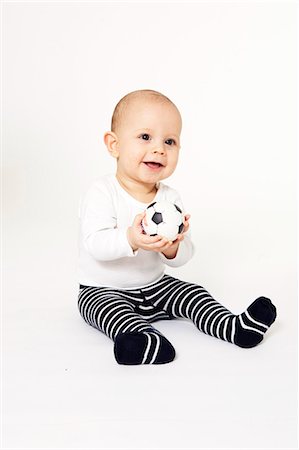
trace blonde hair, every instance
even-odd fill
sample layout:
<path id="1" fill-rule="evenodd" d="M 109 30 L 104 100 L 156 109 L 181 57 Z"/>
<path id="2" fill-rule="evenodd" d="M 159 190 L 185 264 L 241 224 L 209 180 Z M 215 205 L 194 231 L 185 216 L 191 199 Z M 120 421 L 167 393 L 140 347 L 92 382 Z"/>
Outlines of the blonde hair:
<path id="1" fill-rule="evenodd" d="M 167 102 L 171 104 L 178 110 L 176 106 L 168 97 L 161 93 L 157 91 L 148 89 L 139 90 L 133 91 L 127 94 L 122 98 L 120 100 L 115 107 L 112 115 L 111 126 L 111 131 L 117 133 L 118 128 L 119 128 L 124 116 L 126 110 L 130 103 L 134 100 L 143 98 L 159 102 Z"/>

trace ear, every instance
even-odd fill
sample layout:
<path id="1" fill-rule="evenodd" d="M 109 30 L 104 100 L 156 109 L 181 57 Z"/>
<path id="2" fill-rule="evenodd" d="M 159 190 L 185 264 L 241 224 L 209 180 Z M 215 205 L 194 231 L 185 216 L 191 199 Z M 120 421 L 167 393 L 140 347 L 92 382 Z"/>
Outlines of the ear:
<path id="1" fill-rule="evenodd" d="M 103 137 L 104 141 L 104 142 L 109 152 L 114 158 L 118 158 L 119 154 L 119 144 L 117 135 L 114 132 L 110 131 L 106 131 Z"/>

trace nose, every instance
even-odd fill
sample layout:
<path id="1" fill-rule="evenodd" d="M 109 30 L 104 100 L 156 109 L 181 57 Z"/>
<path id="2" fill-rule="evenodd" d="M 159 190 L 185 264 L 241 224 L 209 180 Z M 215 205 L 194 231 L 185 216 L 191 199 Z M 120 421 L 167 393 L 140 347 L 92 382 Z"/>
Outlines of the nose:
<path id="1" fill-rule="evenodd" d="M 157 145 L 153 150 L 154 153 L 159 152 L 160 154 L 164 154 L 165 152 L 164 146 L 162 145 Z"/>

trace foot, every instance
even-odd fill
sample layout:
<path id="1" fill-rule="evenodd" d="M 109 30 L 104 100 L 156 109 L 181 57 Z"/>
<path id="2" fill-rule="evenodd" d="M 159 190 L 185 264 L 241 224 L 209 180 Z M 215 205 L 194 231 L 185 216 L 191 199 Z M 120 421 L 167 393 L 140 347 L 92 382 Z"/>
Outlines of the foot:
<path id="1" fill-rule="evenodd" d="M 277 315 L 276 308 L 272 303 L 271 300 L 265 297 L 259 297 L 248 307 L 246 311 L 236 317 L 235 328 L 234 343 L 238 346 L 245 348 L 250 348 L 259 344 L 263 339 L 264 335 L 270 326 L 275 320 Z"/>
<path id="2" fill-rule="evenodd" d="M 162 335 L 151 331 L 146 331 L 142 332 L 127 332 L 118 334 L 115 338 L 114 353 L 116 361 L 120 364 L 130 365 L 149 364 L 161 364 L 171 362 L 175 357 L 175 350 L 171 343 Z"/>

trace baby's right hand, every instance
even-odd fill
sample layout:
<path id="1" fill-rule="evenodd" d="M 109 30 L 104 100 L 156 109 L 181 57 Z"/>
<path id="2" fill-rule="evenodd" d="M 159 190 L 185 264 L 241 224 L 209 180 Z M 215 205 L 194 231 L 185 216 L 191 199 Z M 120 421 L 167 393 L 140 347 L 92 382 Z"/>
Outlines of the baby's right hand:
<path id="1" fill-rule="evenodd" d="M 151 236 L 144 234 L 142 225 L 141 224 L 146 215 L 145 210 L 143 213 L 136 215 L 132 226 L 127 229 L 127 235 L 128 241 L 134 251 L 140 248 L 145 250 L 159 252 L 164 251 L 172 245 L 172 241 L 158 235 L 156 236 Z"/>

